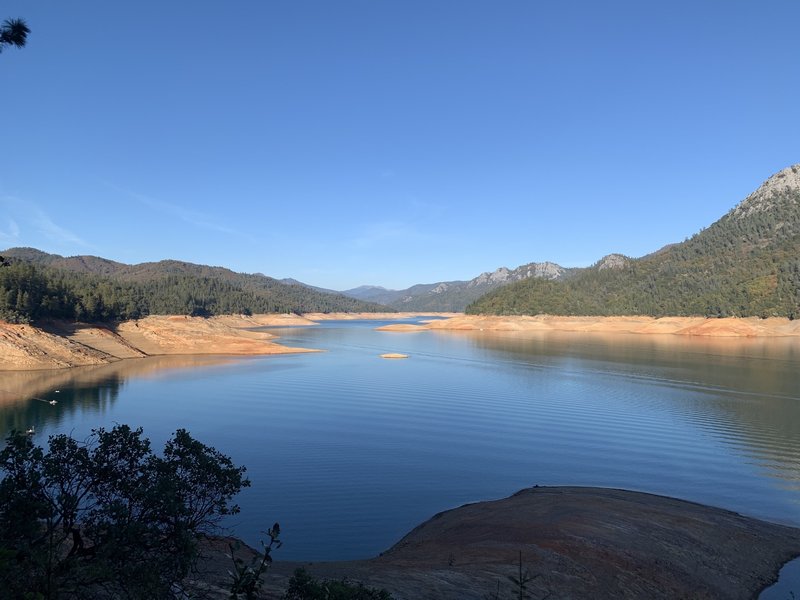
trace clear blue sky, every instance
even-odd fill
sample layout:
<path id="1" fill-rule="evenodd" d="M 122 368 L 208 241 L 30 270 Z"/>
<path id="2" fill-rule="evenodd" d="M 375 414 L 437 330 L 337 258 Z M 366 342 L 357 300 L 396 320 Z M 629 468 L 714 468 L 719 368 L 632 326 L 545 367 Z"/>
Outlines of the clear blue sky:
<path id="1" fill-rule="evenodd" d="M 400 289 L 415 283 L 471 278 L 483 271 L 548 259 L 566 266 L 587 266 L 611 251 L 638 257 L 688 236 L 720 217 L 774 172 L 800 160 L 800 4 L 797 0 L 585 1 L 408 0 L 47 2 L 3 1 L 0 18 L 24 17 L 32 30 L 27 48 L 0 53 L 2 124 L 0 155 L 0 247 L 29 246 L 64 255 L 93 254 L 128 263 L 172 258 L 299 280 L 337 290 L 367 283 Z"/>

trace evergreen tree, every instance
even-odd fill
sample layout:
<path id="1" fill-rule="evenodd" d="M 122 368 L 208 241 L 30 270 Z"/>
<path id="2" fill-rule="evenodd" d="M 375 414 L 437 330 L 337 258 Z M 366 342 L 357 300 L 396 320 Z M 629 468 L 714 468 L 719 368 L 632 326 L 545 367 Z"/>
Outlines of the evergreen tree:
<path id="1" fill-rule="evenodd" d="M 0 53 L 6 47 L 15 47 L 20 48 L 24 47 L 27 41 L 27 37 L 30 32 L 30 30 L 23 19 L 7 19 L 0 26 Z"/>

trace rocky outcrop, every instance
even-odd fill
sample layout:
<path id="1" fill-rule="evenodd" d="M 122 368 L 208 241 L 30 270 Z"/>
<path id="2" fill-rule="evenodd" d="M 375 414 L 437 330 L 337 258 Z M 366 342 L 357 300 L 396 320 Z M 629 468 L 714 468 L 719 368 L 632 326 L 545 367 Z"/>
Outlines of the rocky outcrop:
<path id="1" fill-rule="evenodd" d="M 558 279 L 562 277 L 566 271 L 563 267 L 551 262 L 534 262 L 516 268 L 511 270 L 503 266 L 492 272 L 486 272 L 473 279 L 466 284 L 466 287 L 488 286 L 492 287 L 522 280 L 531 277 L 536 277 L 546 279 Z"/>
<path id="2" fill-rule="evenodd" d="M 596 263 L 596 267 L 598 270 L 615 269 L 620 269 L 625 267 L 629 263 L 631 259 L 621 254 L 613 253 L 606 256 Z"/>
<path id="3" fill-rule="evenodd" d="M 742 219 L 754 214 L 772 210 L 781 202 L 787 201 L 796 205 L 800 200 L 800 164 L 796 164 L 782 170 L 768 178 L 760 187 L 741 202 L 728 214 L 731 218 Z"/>
<path id="4" fill-rule="evenodd" d="M 388 551 L 370 560 L 321 563 L 276 562 L 267 582 L 266 597 L 279 597 L 294 569 L 302 565 L 315 577 L 361 581 L 369 586 L 388 589 L 397 600 L 473 600 L 516 597 L 518 591 L 508 578 L 518 574 L 520 567 L 532 577 L 526 586 L 531 598 L 597 598 L 669 600 L 677 598 L 751 599 L 775 580 L 783 563 L 800 554 L 800 529 L 760 521 L 733 512 L 666 497 L 615 489 L 576 487 L 533 487 L 501 500 L 470 504 L 435 515 L 409 533 Z M 215 574 L 206 562 L 206 587 L 224 591 L 225 571 L 231 559 L 223 558 Z"/>

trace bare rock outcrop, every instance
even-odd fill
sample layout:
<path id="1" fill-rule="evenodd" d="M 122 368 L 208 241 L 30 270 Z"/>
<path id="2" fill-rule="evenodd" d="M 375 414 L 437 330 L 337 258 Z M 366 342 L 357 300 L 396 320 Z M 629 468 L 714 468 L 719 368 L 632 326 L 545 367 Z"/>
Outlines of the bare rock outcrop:
<path id="1" fill-rule="evenodd" d="M 754 214 L 772 210 L 778 202 L 787 201 L 797 204 L 800 200 L 800 164 L 795 164 L 780 171 L 769 178 L 755 191 L 730 211 L 729 216 L 738 219 L 742 219 Z"/>
<path id="2" fill-rule="evenodd" d="M 652 494 L 613 489 L 582 487 L 533 487 L 501 500 L 470 504 L 434 515 L 381 555 L 370 560 L 310 563 L 276 561 L 268 578 L 265 597 L 280 597 L 294 569 L 303 565 L 314 577 L 359 581 L 368 586 L 388 589 L 397 600 L 477 600 L 489 597 L 510 598 L 518 593 L 508 577 L 518 575 L 520 556 L 523 570 L 532 576 L 526 588 L 532 598 L 598 598 L 671 600 L 677 598 L 742 600 L 756 598 L 760 591 L 775 581 L 782 564 L 800 554 L 800 530 L 739 515 L 734 512 Z M 208 559 L 205 564 L 205 588 L 224 592 L 225 572 L 230 559 L 224 558 L 216 565 Z"/>

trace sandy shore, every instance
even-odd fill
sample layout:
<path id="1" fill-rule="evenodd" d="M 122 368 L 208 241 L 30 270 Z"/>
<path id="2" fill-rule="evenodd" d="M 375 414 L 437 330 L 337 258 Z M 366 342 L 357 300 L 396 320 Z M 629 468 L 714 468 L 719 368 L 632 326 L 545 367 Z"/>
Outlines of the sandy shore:
<path id="1" fill-rule="evenodd" d="M 493 331 L 514 332 L 539 331 L 656 334 L 703 336 L 709 338 L 800 337 L 800 320 L 744 318 L 707 319 L 700 317 L 590 317 L 522 316 L 510 317 L 476 316 L 448 313 L 315 313 L 301 316 L 291 314 L 240 316 L 223 316 L 207 318 L 180 316 L 152 316 L 111 326 L 53 322 L 38 327 L 0 322 L 0 371 L 50 369 L 106 364 L 123 359 L 149 356 L 205 354 L 252 355 L 281 354 L 315 351 L 310 349 L 286 347 L 277 342 L 274 334 L 253 329 L 267 326 L 280 327 L 313 326 L 319 321 L 369 319 L 382 320 L 429 316 L 433 319 L 423 324 L 392 324 L 377 328 L 384 331 L 409 332 L 430 330 L 447 331 Z"/>
<path id="2" fill-rule="evenodd" d="M 276 560 L 268 578 L 265 597 L 279 597 L 294 569 L 301 565 L 318 578 L 346 578 L 391 591 L 395 599 L 481 600 L 499 591 L 499 598 L 516 597 L 508 577 L 517 574 L 520 551 L 524 568 L 534 579 L 527 585 L 532 598 L 572 598 L 672 599 L 677 598 L 751 599 L 776 580 L 780 567 L 787 561 L 800 554 L 800 530 L 745 517 L 732 512 L 666 497 L 623 490 L 581 487 L 537 487 L 524 490 L 506 499 L 471 504 L 435 515 L 376 558 L 356 561 L 310 563 L 280 562 L 280 550 L 273 555 Z M 217 557 L 218 564 L 207 560 L 204 581 L 222 591 L 229 559 Z"/>
<path id="3" fill-rule="evenodd" d="M 276 336 L 267 332 L 250 330 L 255 327 L 313 325 L 313 321 L 294 315 L 259 315 L 255 316 L 227 316 L 207 318 L 179 316 L 153 316 L 112 326 L 106 326 L 58 322 L 50 322 L 38 327 L 0 322 L 0 370 L 22 370 L 55 369 L 79 366 L 108 364 L 123 359 L 160 355 L 224 354 L 229 355 L 260 355 L 310 352 L 315 350 L 287 347 L 275 342 Z"/>
<path id="4" fill-rule="evenodd" d="M 760 319 L 755 317 L 743 318 L 666 317 L 659 318 L 645 317 L 566 317 L 542 315 L 538 316 L 489 316 L 460 315 L 442 320 L 434 320 L 422 325 L 394 324 L 377 328 L 384 331 L 408 332 L 425 330 L 488 331 L 539 331 L 661 334 L 716 337 L 800 337 L 800 320 L 791 321 L 785 318 Z"/>
<path id="5" fill-rule="evenodd" d="M 312 326 L 323 320 L 398 319 L 419 316 L 419 313 L 315 313 L 303 316 L 292 314 L 230 315 L 207 318 L 180 316 L 151 316 L 141 319 L 108 326 L 65 322 L 49 322 L 37 326 L 12 324 L 0 321 L 0 371 L 38 370 L 109 364 L 118 360 L 150 356 L 211 354 L 220 355 L 258 355 L 295 353 L 316 351 L 312 349 L 286 347 L 276 342 L 277 336 L 269 332 L 252 330 L 261 327 L 285 327 Z"/>

